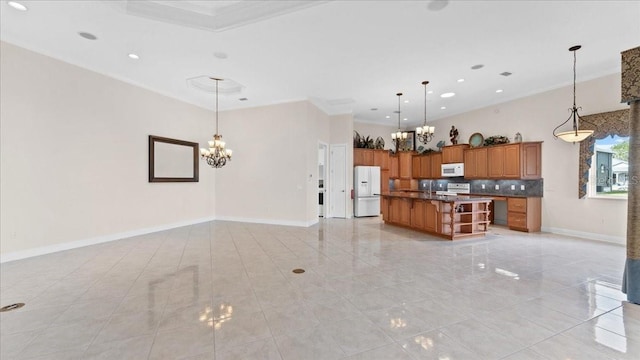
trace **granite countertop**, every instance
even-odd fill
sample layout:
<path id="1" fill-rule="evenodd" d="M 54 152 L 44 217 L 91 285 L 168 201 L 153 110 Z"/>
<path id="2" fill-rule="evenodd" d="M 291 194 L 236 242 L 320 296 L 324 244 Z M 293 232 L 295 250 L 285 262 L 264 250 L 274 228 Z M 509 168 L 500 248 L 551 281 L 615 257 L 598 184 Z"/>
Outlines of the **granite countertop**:
<path id="1" fill-rule="evenodd" d="M 406 198 L 426 200 L 433 200 L 447 202 L 473 202 L 492 201 L 493 199 L 489 197 L 475 197 L 463 195 L 451 196 L 453 195 L 444 195 L 428 194 L 427 192 L 414 190 L 412 191 L 400 191 L 386 192 L 381 194 L 382 196 L 391 197 Z"/>
<path id="2" fill-rule="evenodd" d="M 516 194 L 507 194 L 509 195 L 501 194 L 485 194 L 472 193 L 468 194 L 464 194 L 460 196 L 486 197 L 492 199 L 493 197 L 502 198 L 508 197 L 517 198 L 538 197 L 540 196 L 531 196 Z M 390 193 L 397 192 L 408 192 L 423 193 L 427 193 L 429 192 L 424 190 L 408 189 L 400 189 L 396 190 L 390 190 Z"/>

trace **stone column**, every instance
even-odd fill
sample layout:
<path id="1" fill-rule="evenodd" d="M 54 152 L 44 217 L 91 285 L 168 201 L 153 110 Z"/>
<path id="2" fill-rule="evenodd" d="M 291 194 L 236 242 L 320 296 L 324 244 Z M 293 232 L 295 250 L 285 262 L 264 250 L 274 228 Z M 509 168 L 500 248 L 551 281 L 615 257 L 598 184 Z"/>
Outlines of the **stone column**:
<path id="1" fill-rule="evenodd" d="M 632 49 L 622 52 L 622 76 L 621 87 L 622 101 L 630 105 L 629 125 L 630 135 L 629 158 L 629 181 L 627 227 L 627 256 L 623 278 L 622 291 L 627 294 L 628 301 L 640 305 L 640 46 Z"/>

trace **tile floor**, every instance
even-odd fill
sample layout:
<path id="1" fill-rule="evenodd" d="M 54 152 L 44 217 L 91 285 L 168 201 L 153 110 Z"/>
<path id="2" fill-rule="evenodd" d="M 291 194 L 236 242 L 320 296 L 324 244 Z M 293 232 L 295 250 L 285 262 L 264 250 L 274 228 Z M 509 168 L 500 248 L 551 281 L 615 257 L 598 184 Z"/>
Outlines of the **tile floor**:
<path id="1" fill-rule="evenodd" d="M 619 289 L 625 256 L 625 247 L 549 234 L 525 234 L 494 227 L 485 239 L 449 242 L 412 231 L 384 225 L 376 218 L 348 220 L 329 219 L 309 228 L 225 222 L 213 222 L 2 264 L 0 296 L 2 305 L 25 301 L 25 308 L 0 314 L 1 359 L 480 359 L 640 359 L 640 306 L 626 303 Z M 292 274 L 293 268 L 305 268 L 305 274 Z"/>

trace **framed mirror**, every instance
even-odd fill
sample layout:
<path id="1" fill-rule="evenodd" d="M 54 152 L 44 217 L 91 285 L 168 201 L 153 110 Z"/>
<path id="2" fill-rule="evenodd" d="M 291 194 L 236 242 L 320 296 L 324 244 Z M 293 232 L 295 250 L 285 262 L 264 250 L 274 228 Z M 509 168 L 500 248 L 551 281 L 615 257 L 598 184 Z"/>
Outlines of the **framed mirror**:
<path id="1" fill-rule="evenodd" d="M 199 182 L 198 143 L 150 135 L 149 136 L 149 182 Z"/>

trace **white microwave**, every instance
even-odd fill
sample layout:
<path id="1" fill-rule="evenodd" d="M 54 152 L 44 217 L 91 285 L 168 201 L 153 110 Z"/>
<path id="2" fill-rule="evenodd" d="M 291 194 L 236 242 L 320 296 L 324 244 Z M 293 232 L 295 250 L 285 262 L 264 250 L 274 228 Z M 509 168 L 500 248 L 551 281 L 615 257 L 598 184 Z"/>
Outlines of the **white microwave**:
<path id="1" fill-rule="evenodd" d="M 444 177 L 457 177 L 464 176 L 464 163 L 451 163 L 447 164 L 442 164 L 441 167 L 441 176 Z"/>

